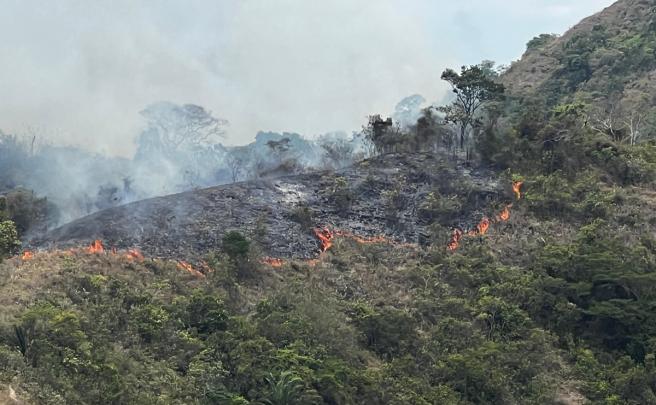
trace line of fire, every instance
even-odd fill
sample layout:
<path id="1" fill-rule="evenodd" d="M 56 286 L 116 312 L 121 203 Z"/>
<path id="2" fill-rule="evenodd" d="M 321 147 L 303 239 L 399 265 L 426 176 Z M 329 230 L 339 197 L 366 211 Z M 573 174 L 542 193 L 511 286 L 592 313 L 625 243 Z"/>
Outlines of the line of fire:
<path id="1" fill-rule="evenodd" d="M 319 242 L 320 253 L 319 258 L 306 260 L 306 264 L 313 266 L 317 264 L 322 255 L 328 251 L 333 245 L 336 237 L 349 238 L 361 244 L 377 244 L 384 243 L 407 247 L 414 247 L 414 244 L 398 242 L 383 236 L 365 237 L 357 235 L 347 231 L 337 230 L 331 230 L 328 226 L 314 228 L 313 232 Z M 454 251 L 458 249 L 463 238 L 467 237 L 484 236 L 488 231 L 493 223 L 507 222 L 510 218 L 510 211 L 514 204 L 509 203 L 491 219 L 485 215 L 473 229 L 466 231 L 459 228 L 454 228 L 447 246 L 447 251 Z M 176 267 L 197 277 L 205 277 L 207 273 L 211 271 L 210 267 L 202 260 L 200 264 L 201 271 L 197 269 L 191 264 L 183 260 L 177 260 Z M 67 254 L 72 255 L 82 252 L 93 254 L 103 254 L 107 253 L 102 240 L 96 239 L 85 249 L 70 249 L 63 252 Z M 119 252 L 115 247 L 109 250 L 110 255 L 120 255 L 127 259 L 142 262 L 145 258 L 139 249 L 133 248 Z M 264 257 L 260 263 L 273 267 L 282 267 L 285 263 L 284 259 L 273 257 Z M 512 190 L 517 200 L 521 199 L 523 182 L 517 181 L 512 183 Z M 29 250 L 25 250 L 20 257 L 22 261 L 29 261 L 35 257 L 35 253 Z"/>

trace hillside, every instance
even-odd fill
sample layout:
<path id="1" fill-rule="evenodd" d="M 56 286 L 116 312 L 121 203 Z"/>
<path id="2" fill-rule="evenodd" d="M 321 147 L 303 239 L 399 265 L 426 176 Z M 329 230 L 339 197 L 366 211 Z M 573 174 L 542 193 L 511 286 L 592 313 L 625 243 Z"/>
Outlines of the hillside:
<path id="1" fill-rule="evenodd" d="M 518 218 L 484 238 L 466 240 L 457 254 L 447 253 L 443 246 L 421 251 L 384 242 L 361 244 L 349 238 L 337 238 L 333 247 L 313 266 L 304 261 L 291 261 L 278 268 L 258 265 L 256 260 L 240 263 L 208 256 L 210 271 L 202 278 L 188 273 L 172 262 L 148 258 L 140 260 L 110 253 L 64 252 L 37 253 L 30 260 L 12 259 L 0 266 L 0 303 L 3 307 L 0 379 L 22 400 L 32 403 L 212 403 L 245 404 L 267 399 L 287 404 L 276 395 L 289 395 L 304 403 L 518 403 L 582 403 L 580 378 L 556 344 L 554 335 L 535 324 L 519 306 L 532 302 L 541 294 L 538 279 L 525 270 L 501 264 L 516 256 L 505 250 L 524 222 Z M 290 383 L 284 373 L 290 373 L 297 379 Z"/>
<path id="2" fill-rule="evenodd" d="M 519 61 L 513 63 L 501 80 L 513 95 L 524 97 L 545 97 L 551 105 L 579 100 L 596 104 L 608 110 L 613 106 L 627 109 L 638 106 L 650 110 L 656 91 L 654 78 L 656 66 L 656 3 L 650 0 L 620 0 L 602 11 L 585 19 L 561 36 L 541 35 L 529 42 L 527 51 Z"/>
<path id="3" fill-rule="evenodd" d="M 389 154 L 363 161 L 352 167 L 336 172 L 318 172 L 269 180 L 244 182 L 142 201 L 103 211 L 78 220 L 50 232 L 32 243 L 35 248 L 68 247 L 86 245 L 97 239 L 103 240 L 107 247 L 138 248 L 151 257 L 194 259 L 220 249 L 222 237 L 229 231 L 237 230 L 260 242 L 263 252 L 269 256 L 284 258 L 315 258 L 320 251 L 319 241 L 312 231 L 316 227 L 347 232 L 365 238 L 385 237 L 401 243 L 426 244 L 430 242 L 432 220 L 429 194 L 450 196 L 455 202 L 448 215 L 442 215 L 442 225 L 472 229 L 484 215 L 490 215 L 512 199 L 511 182 L 502 183 L 496 173 L 481 167 L 475 169 L 456 162 L 443 153 L 429 154 Z"/>
<path id="4" fill-rule="evenodd" d="M 558 37 L 544 36 L 532 40 L 524 57 L 499 77 L 489 63 L 446 72 L 457 92 L 479 82 L 498 91 L 458 128 L 458 102 L 442 110 L 457 118 L 450 122 L 426 109 L 415 124 L 402 130 L 380 116 L 372 116 L 362 135 L 378 154 L 346 168 L 242 182 L 139 201 L 100 211 L 39 235 L 16 248 L 18 233 L 10 220 L 0 222 L 0 247 L 9 253 L 0 268 L 0 402 L 33 404 L 228 404 L 233 405 L 464 404 L 656 404 L 656 122 L 651 119 L 656 28 L 653 1 L 622 0 Z"/>

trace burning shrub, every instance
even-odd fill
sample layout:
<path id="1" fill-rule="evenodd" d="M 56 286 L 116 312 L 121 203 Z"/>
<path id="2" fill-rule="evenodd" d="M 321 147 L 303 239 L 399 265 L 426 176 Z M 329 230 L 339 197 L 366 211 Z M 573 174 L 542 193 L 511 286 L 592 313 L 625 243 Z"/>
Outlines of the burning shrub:
<path id="1" fill-rule="evenodd" d="M 0 259 L 7 257 L 15 253 L 20 246 L 20 242 L 18 239 L 18 235 L 15 224 L 11 221 L 2 221 L 0 224 Z"/>

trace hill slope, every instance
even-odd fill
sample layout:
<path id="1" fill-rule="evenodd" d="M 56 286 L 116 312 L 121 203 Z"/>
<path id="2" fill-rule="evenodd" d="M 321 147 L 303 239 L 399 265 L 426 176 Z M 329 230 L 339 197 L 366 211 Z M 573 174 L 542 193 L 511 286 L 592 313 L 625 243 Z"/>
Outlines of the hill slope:
<path id="1" fill-rule="evenodd" d="M 188 258 L 201 256 L 220 249 L 222 235 L 231 230 L 238 230 L 259 241 L 264 252 L 270 256 L 289 258 L 313 258 L 320 252 L 319 243 L 311 228 L 325 226 L 365 237 L 384 236 L 404 243 L 426 243 L 430 237 L 430 218 L 421 215 L 422 209 L 429 201 L 431 192 L 459 199 L 458 204 L 444 220 L 445 225 L 471 229 L 489 209 L 495 209 L 500 202 L 513 199 L 509 181 L 504 185 L 494 173 L 482 168 L 474 169 L 457 164 L 442 154 L 390 154 L 367 160 L 337 173 L 324 172 L 279 178 L 275 180 L 247 182 L 195 191 L 142 201 L 103 211 L 75 221 L 53 231 L 33 242 L 34 247 L 61 247 L 85 245 L 96 239 L 102 239 L 107 246 L 122 248 L 140 247 L 149 257 Z"/>
<path id="2" fill-rule="evenodd" d="M 442 153 L 386 154 L 339 172 L 312 173 L 264 182 L 249 182 L 173 195 L 106 210 L 62 227 L 31 243 L 40 251 L 0 263 L 0 397 L 41 403 L 352 404 L 585 404 L 656 404 L 656 145 L 630 142 L 593 128 L 578 104 L 603 107 L 618 100 L 635 107 L 629 94 L 655 68 L 650 55 L 652 2 L 626 0 L 590 18 L 559 39 L 544 37 L 532 42 L 526 57 L 503 75 L 511 90 L 502 119 L 490 118 L 475 136 L 481 159 L 506 170 L 492 170 L 481 164 L 461 164 Z M 50 249 L 84 245 L 101 238 L 107 247 L 142 249 L 146 255 Z M 312 231 L 319 227 L 337 231 L 329 250 Z M 205 259 L 201 274 L 176 261 Z M 222 238 L 230 229 L 244 233 L 230 238 Z M 267 262 L 265 255 L 286 259 Z M 511 188 L 523 181 L 517 196 Z"/>
<path id="3" fill-rule="evenodd" d="M 579 99 L 602 105 L 606 107 L 608 103 L 625 105 L 627 109 L 633 106 L 651 106 L 656 95 L 656 54 L 656 3 L 651 0 L 620 0 L 597 14 L 585 19 L 561 36 L 542 35 L 529 42 L 527 51 L 520 61 L 515 62 L 501 78 L 512 94 L 527 97 L 546 97 L 551 105 Z"/>

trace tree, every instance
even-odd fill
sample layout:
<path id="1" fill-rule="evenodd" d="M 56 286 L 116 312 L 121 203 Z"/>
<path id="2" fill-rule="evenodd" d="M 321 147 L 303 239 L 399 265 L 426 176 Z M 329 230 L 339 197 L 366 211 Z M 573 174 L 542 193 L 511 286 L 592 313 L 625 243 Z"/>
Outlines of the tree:
<path id="1" fill-rule="evenodd" d="M 320 139 L 319 144 L 324 151 L 324 163 L 326 167 L 342 168 L 353 162 L 353 144 L 348 140 L 341 138 L 330 138 L 328 139 Z"/>
<path id="2" fill-rule="evenodd" d="M 468 130 L 473 127 L 476 121 L 476 115 L 484 104 L 491 101 L 499 100 L 503 97 L 504 89 L 503 85 L 494 81 L 493 77 L 490 73 L 489 63 L 482 65 L 476 65 L 468 67 L 462 66 L 460 74 L 451 69 L 446 69 L 442 74 L 441 78 L 451 84 L 452 90 L 456 97 L 455 101 L 449 106 L 440 107 L 439 110 L 445 113 L 445 121 L 452 123 L 459 127 L 460 137 L 460 146 L 463 150 L 466 141 Z"/>
<path id="3" fill-rule="evenodd" d="M 226 157 L 226 163 L 230 172 L 231 177 L 233 184 L 242 176 L 245 169 L 248 158 L 247 157 L 247 149 L 240 147 L 241 148 L 236 148 L 230 151 Z"/>
<path id="4" fill-rule="evenodd" d="M 141 136 L 140 144 L 147 140 L 150 144 L 154 143 L 158 145 L 152 145 L 171 153 L 183 148 L 189 148 L 215 142 L 225 134 L 224 127 L 228 122 L 222 119 L 214 117 L 211 112 L 200 106 L 192 104 L 178 105 L 168 102 L 159 102 L 149 106 L 140 113 L 148 121 L 148 128 Z"/>
<path id="5" fill-rule="evenodd" d="M 394 125 L 392 118 L 388 118 L 385 120 L 378 114 L 369 117 L 368 125 L 363 128 L 363 132 L 365 139 L 373 145 L 376 153 L 388 153 L 394 150 L 396 145 L 397 144 L 401 143 L 401 131 L 399 127 Z"/>
<path id="6" fill-rule="evenodd" d="M 282 371 L 277 379 L 271 373 L 266 379 L 269 388 L 269 392 L 266 399 L 261 402 L 267 405 L 284 405 L 305 404 L 314 402 L 319 399 L 315 392 L 307 389 L 303 380 L 289 371 Z"/>
<path id="7" fill-rule="evenodd" d="M 607 108 L 598 108 L 586 117 L 586 125 L 595 132 L 608 136 L 614 141 L 620 143 L 627 143 L 631 145 L 635 145 L 644 137 L 647 127 L 646 119 L 647 115 L 646 109 L 638 105 L 633 105 L 627 106 L 619 104 L 612 104 Z"/>

